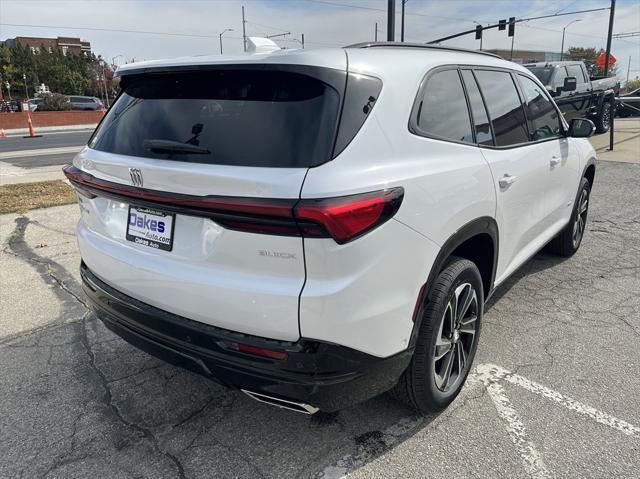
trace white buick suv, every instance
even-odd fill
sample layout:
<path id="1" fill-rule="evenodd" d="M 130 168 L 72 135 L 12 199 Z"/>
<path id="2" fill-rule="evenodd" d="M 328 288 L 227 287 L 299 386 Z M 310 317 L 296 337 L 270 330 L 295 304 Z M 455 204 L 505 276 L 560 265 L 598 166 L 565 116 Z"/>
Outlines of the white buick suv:
<path id="1" fill-rule="evenodd" d="M 527 69 L 487 53 L 421 45 L 374 43 L 324 50 L 274 51 L 229 57 L 211 56 L 130 64 L 119 68 L 122 91 L 87 145 L 64 171 L 77 191 L 81 217 L 77 230 L 84 287 L 91 306 L 107 327 L 140 349 L 237 389 L 258 400 L 305 413 L 336 410 L 388 391 L 423 413 L 444 408 L 457 396 L 470 370 L 480 335 L 484 303 L 498 286 L 542 247 L 566 257 L 576 252 L 584 234 L 596 155 L 586 138 L 595 130 L 590 120 L 576 119 L 567 124 L 544 87 Z"/>

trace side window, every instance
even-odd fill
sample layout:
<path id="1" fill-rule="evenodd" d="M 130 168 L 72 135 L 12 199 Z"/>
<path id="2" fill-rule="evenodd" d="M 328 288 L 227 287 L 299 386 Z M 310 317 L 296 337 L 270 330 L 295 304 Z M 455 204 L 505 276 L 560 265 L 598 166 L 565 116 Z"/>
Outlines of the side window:
<path id="1" fill-rule="evenodd" d="M 568 65 L 567 68 L 568 76 L 572 76 L 576 78 L 578 84 L 586 82 L 582 68 L 578 65 Z"/>
<path id="2" fill-rule="evenodd" d="M 517 90 L 510 73 L 501 71 L 477 70 L 475 74 L 484 97 L 490 116 L 497 146 L 508 146 L 528 142 L 528 133 L 523 109 Z"/>
<path id="3" fill-rule="evenodd" d="M 473 137 L 467 104 L 459 75 L 457 69 L 436 72 L 428 78 L 412 114 L 412 129 L 419 134 L 460 142 L 473 143 Z"/>
<path id="4" fill-rule="evenodd" d="M 558 113 L 552 102 L 543 90 L 534 81 L 523 75 L 517 75 L 525 98 L 525 107 L 530 125 L 529 129 L 532 141 L 542 140 L 542 139 L 558 137 L 561 131 L 560 120 Z"/>
<path id="5" fill-rule="evenodd" d="M 484 145 L 494 145 L 493 136 L 484 103 L 479 89 L 473 74 L 471 70 L 462 70 L 462 75 L 467 92 L 475 127 L 476 139 L 477 143 Z"/>
<path id="6" fill-rule="evenodd" d="M 556 69 L 556 71 L 553 77 L 553 82 L 552 86 L 554 90 L 559 87 L 563 87 L 564 85 L 564 79 L 568 76 L 567 72 L 566 67 L 563 66 Z"/>

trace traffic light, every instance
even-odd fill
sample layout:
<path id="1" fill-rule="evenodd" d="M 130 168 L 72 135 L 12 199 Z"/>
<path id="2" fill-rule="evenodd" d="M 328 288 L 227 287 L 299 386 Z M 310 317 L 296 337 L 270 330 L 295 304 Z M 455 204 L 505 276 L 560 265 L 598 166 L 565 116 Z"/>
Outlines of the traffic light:
<path id="1" fill-rule="evenodd" d="M 511 37 L 513 37 L 515 33 L 515 17 L 510 17 L 509 20 L 508 36 Z"/>
<path id="2" fill-rule="evenodd" d="M 476 27 L 475 38 L 478 40 L 482 38 L 482 34 L 483 28 L 481 25 L 477 25 Z"/>
<path id="3" fill-rule="evenodd" d="M 503 19 L 504 20 L 499 20 L 499 25 L 498 29 L 501 31 L 505 30 L 506 29 L 506 25 L 507 21 Z"/>

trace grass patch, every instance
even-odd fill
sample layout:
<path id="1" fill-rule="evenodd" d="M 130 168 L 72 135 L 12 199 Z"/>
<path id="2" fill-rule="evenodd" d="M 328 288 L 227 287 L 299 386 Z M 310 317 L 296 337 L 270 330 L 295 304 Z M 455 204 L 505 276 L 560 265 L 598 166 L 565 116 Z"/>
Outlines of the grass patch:
<path id="1" fill-rule="evenodd" d="M 11 213 L 20 213 L 39 208 L 75 203 L 77 199 L 74 189 L 61 180 L 53 180 L 41 182 L 16 184 L 0 185 L 0 214 Z"/>

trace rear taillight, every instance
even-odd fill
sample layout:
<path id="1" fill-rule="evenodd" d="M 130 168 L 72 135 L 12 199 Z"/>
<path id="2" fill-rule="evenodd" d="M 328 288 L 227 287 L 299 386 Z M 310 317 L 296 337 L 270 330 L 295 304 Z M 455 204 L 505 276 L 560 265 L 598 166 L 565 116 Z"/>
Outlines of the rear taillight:
<path id="1" fill-rule="evenodd" d="M 192 216 L 200 216 L 210 218 L 227 229 L 257 233 L 287 236 L 302 236 L 308 238 L 333 238 L 338 244 L 344 244 L 361 236 L 381 225 L 394 216 L 402 202 L 404 191 L 401 187 L 347 196 L 315 199 L 276 199 L 208 196 L 196 196 L 145 189 L 99 179 L 72 166 L 67 166 L 62 170 L 75 187 L 90 195 L 99 195 L 118 198 L 133 204 L 157 208 Z"/>
<path id="2" fill-rule="evenodd" d="M 389 220 L 397 211 L 401 204 L 404 192 L 403 188 L 393 188 L 391 189 L 348 196 L 313 200 L 307 199 L 301 200 L 294 208 L 294 215 L 297 219 L 310 222 L 315 229 L 305 230 L 304 226 L 301 227 L 303 236 L 308 237 L 323 237 L 322 228 L 339 244 L 344 244 L 364 234 Z M 317 225 L 323 227 L 318 230 Z"/>

